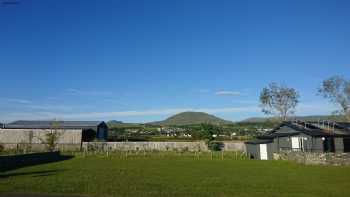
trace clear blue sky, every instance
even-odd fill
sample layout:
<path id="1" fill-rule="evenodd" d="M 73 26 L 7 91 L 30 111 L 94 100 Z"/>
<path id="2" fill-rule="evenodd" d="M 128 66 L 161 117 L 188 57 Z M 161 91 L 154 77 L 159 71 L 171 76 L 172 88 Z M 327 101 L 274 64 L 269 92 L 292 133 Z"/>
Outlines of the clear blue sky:
<path id="1" fill-rule="evenodd" d="M 322 80 L 333 75 L 341 75 L 350 79 L 350 1 L 309 0 L 277 1 L 165 0 L 117 0 L 113 1 L 17 0 L 18 4 L 8 4 L 14 0 L 0 0 L 0 65 L 1 69 L 0 98 L 0 121 L 8 121 L 20 119 L 47 119 L 108 120 L 113 119 L 131 122 L 144 122 L 162 119 L 177 112 L 190 110 L 209 112 L 229 120 L 239 120 L 253 116 L 263 116 L 258 106 L 259 91 L 270 82 L 278 82 L 297 89 L 302 97 L 297 111 L 297 115 L 327 114 L 336 108 L 315 94 Z"/>

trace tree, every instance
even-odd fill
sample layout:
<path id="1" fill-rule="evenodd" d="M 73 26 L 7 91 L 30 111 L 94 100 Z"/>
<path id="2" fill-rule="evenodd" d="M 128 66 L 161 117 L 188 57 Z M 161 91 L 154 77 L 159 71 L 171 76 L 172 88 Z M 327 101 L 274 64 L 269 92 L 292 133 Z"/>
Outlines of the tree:
<path id="1" fill-rule="evenodd" d="M 267 87 L 263 88 L 262 92 L 260 94 L 260 101 L 262 109 L 262 110 L 265 114 L 269 114 L 278 116 L 280 118 L 285 121 L 289 115 L 294 114 L 295 107 L 296 107 L 299 102 L 299 95 L 297 91 L 293 88 L 289 88 L 285 86 L 279 85 L 276 83 L 270 83 Z"/>
<path id="2" fill-rule="evenodd" d="M 331 102 L 335 104 L 340 105 L 341 109 L 341 110 L 335 112 L 336 114 L 343 115 L 348 120 L 346 121 L 350 121 L 350 80 L 347 80 L 339 76 L 333 76 L 323 81 L 321 86 L 318 90 L 318 93 L 322 96 L 327 99 Z"/>
<path id="3" fill-rule="evenodd" d="M 216 135 L 222 132 L 222 129 L 218 126 L 212 124 L 206 123 L 202 123 L 200 126 L 200 131 L 202 140 L 203 139 L 205 139 L 207 145 L 209 149 L 209 150 L 216 151 L 220 151 L 222 148 L 223 147 L 223 143 L 214 141 L 214 135 Z"/>
<path id="4" fill-rule="evenodd" d="M 59 122 L 55 120 L 52 123 L 50 131 L 45 134 L 45 138 L 39 138 L 42 143 L 46 145 L 47 150 L 51 152 L 54 151 L 55 151 L 59 139 L 62 134 L 58 131 L 59 127 Z"/>
<path id="5" fill-rule="evenodd" d="M 207 123 L 201 123 L 200 128 L 200 130 L 201 138 L 207 140 L 207 141 L 211 141 L 214 140 L 213 134 L 214 135 L 219 133 L 219 127 L 218 127 L 215 125 Z"/>

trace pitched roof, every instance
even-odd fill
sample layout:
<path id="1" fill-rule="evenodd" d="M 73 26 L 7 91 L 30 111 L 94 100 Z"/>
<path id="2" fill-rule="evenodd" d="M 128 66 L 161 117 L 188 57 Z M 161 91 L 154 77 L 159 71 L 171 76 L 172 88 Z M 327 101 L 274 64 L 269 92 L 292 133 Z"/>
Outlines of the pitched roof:
<path id="1" fill-rule="evenodd" d="M 21 121 L 16 121 L 5 125 L 5 128 L 28 129 L 50 129 L 54 128 L 67 129 L 83 129 L 96 128 L 101 124 L 106 124 L 102 121 L 37 121 L 19 120 Z"/>
<path id="2" fill-rule="evenodd" d="M 348 130 L 350 131 L 350 123 L 348 122 L 338 122 L 336 123 L 335 124 L 336 128 Z"/>
<path id="3" fill-rule="evenodd" d="M 311 124 L 306 122 L 302 122 L 298 121 L 300 122 L 284 122 L 275 129 L 270 132 L 265 134 L 265 135 L 258 137 L 264 139 L 265 139 L 288 136 L 297 135 L 302 133 L 311 136 L 350 136 L 350 130 L 344 129 L 337 129 L 335 126 L 334 130 L 328 130 L 321 128 L 314 124 Z"/>
<path id="4" fill-rule="evenodd" d="M 245 142 L 245 144 L 264 144 L 271 143 L 274 141 L 271 139 L 257 139 L 253 140 Z"/>

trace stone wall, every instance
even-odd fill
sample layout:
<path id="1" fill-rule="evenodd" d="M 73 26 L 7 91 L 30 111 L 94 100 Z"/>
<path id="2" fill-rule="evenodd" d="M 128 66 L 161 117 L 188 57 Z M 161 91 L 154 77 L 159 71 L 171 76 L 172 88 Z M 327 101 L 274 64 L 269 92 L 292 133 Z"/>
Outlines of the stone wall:
<path id="1" fill-rule="evenodd" d="M 144 151 L 142 150 L 149 151 L 189 151 L 193 152 L 198 151 L 208 151 L 207 144 L 203 141 L 196 142 L 83 142 L 83 146 L 82 146 L 84 150 L 102 150 L 107 151 L 105 150 L 116 151 Z M 245 146 L 243 142 L 224 142 L 224 146 L 223 151 L 240 151 L 245 152 Z"/>
<path id="2" fill-rule="evenodd" d="M 281 160 L 287 160 L 294 161 L 301 164 L 310 165 L 337 165 L 335 166 L 342 165 L 350 165 L 350 154 L 346 153 L 313 153 L 309 152 L 289 151 L 285 151 L 278 153 L 274 153 L 274 159 Z"/>

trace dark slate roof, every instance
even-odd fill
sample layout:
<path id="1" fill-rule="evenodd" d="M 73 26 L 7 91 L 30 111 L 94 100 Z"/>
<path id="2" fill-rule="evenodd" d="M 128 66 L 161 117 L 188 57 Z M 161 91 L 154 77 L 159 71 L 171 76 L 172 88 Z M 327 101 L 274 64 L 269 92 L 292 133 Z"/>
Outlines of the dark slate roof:
<path id="1" fill-rule="evenodd" d="M 247 144 L 264 144 L 271 143 L 274 141 L 271 139 L 255 139 L 257 140 L 253 140 L 245 142 Z"/>
<path id="2" fill-rule="evenodd" d="M 87 129 L 91 128 L 92 129 L 97 128 L 100 124 L 106 124 L 102 121 L 35 121 L 19 120 L 21 121 L 16 121 L 5 125 L 5 128 L 21 129 L 49 129 L 53 128 L 68 129 Z"/>
<path id="3" fill-rule="evenodd" d="M 335 125 L 336 128 L 340 129 L 344 129 L 350 131 L 350 123 L 344 122 L 337 122 Z"/>
<path id="4" fill-rule="evenodd" d="M 307 122 L 302 122 L 298 121 L 300 122 L 285 122 L 283 123 L 278 127 L 270 132 L 265 134 L 265 135 L 259 137 L 259 138 L 264 139 L 269 139 L 277 137 L 291 136 L 300 134 L 302 133 L 306 135 L 318 137 L 325 136 L 350 136 L 350 130 L 348 131 L 343 129 L 341 130 L 335 128 L 334 131 L 329 131 L 316 126 L 317 125 L 306 123 Z M 282 131 L 283 129 L 284 128 L 289 128 L 285 131 Z"/>

